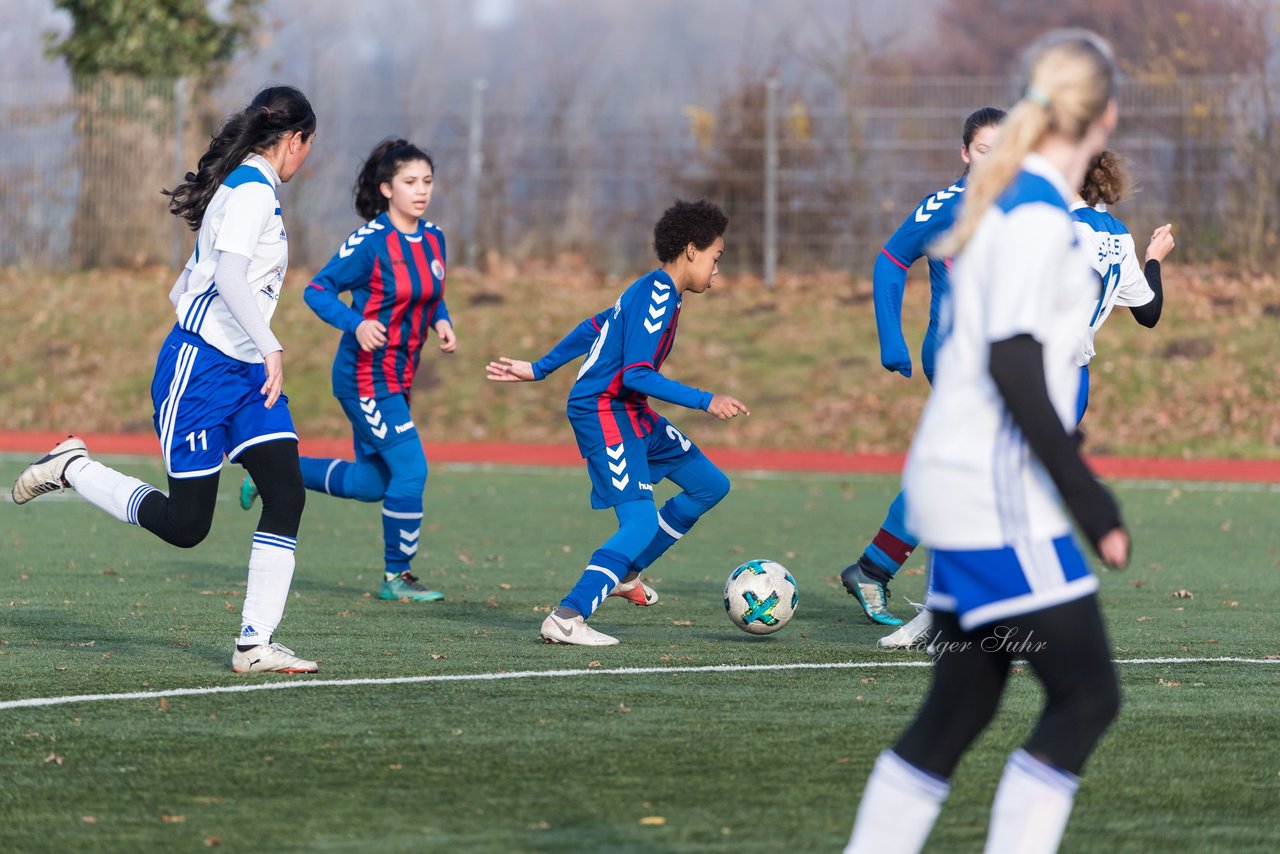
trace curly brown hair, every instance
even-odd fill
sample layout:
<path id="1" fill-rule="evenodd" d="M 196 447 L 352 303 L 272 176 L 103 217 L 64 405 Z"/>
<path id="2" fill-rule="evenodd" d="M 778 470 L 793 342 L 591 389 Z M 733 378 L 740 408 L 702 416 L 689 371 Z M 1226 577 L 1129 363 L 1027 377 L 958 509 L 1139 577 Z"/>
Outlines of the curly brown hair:
<path id="1" fill-rule="evenodd" d="M 1090 161 L 1081 191 L 1082 198 L 1089 206 L 1096 206 L 1100 203 L 1113 205 L 1132 193 L 1136 189 L 1132 184 L 1127 169 L 1127 159 L 1113 151 L 1105 150 Z"/>

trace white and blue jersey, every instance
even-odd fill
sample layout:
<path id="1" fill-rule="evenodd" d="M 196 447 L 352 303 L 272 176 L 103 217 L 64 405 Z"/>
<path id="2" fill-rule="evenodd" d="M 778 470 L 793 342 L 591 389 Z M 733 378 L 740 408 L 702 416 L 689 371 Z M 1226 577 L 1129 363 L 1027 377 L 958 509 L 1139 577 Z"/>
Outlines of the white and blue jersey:
<path id="1" fill-rule="evenodd" d="M 216 191 L 205 212 L 193 252 L 186 264 L 188 272 L 185 290 L 177 296 L 176 307 L 179 328 L 196 335 L 226 355 L 241 362 L 262 363 L 263 355 L 218 296 L 214 275 L 219 252 L 228 252 L 251 259 L 246 276 L 258 308 L 268 325 L 276 309 L 288 264 L 288 243 L 278 196 L 279 179 L 266 159 L 254 154 L 234 170 Z"/>
<path id="2" fill-rule="evenodd" d="M 247 276 L 257 306 L 267 323 L 275 311 L 289 257 L 277 191 L 280 180 L 266 160 L 252 154 L 216 191 L 205 212 L 187 268 L 184 291 L 175 295 L 178 323 L 163 344 L 157 362 L 151 390 L 154 407 L 154 423 L 169 475 L 176 478 L 195 478 L 218 473 L 224 456 L 234 461 L 245 448 L 269 441 L 297 438 L 284 394 L 267 410 L 261 389 L 267 380 L 263 356 L 220 298 L 213 278 L 219 252 L 230 252 L 250 259 Z"/>
<path id="3" fill-rule="evenodd" d="M 891 236 L 876 261 L 873 272 L 874 304 L 882 361 L 885 366 L 910 364 L 909 352 L 902 331 L 901 311 L 907 271 L 916 260 L 927 255 L 928 247 L 954 226 L 966 186 L 966 177 L 962 177 L 951 185 L 926 197 Z M 931 382 L 934 370 L 941 305 L 949 289 L 949 259 L 928 257 L 931 292 L 930 316 L 921 351 L 922 367 Z"/>
<path id="4" fill-rule="evenodd" d="M 1095 355 L 1094 342 L 1096 333 L 1116 306 L 1137 307 L 1151 302 L 1155 296 L 1137 259 L 1135 243 L 1125 224 L 1110 213 L 1089 206 L 1082 201 L 1077 201 L 1070 208 L 1075 221 L 1076 234 L 1089 252 L 1091 263 L 1099 282 L 1096 293 L 1082 305 L 1080 312 L 1084 327 L 1076 364 L 1087 366 Z"/>
<path id="5" fill-rule="evenodd" d="M 1032 153 L 1004 193 L 986 214 L 952 268 L 951 291 L 941 318 L 943 338 L 935 383 L 909 454 L 904 474 L 908 526 L 933 553 L 933 586 L 929 606 L 957 613 L 965 630 L 1000 618 L 1041 609 L 1092 593 L 1097 585 L 1070 537 L 1071 527 L 1056 487 L 1014 423 L 988 371 L 991 344 L 1028 334 L 1042 345 L 1047 394 L 1066 431 L 1075 429 L 1080 371 L 1076 361 L 1080 338 L 1079 307 L 1098 291 L 1086 252 L 1077 237 L 1067 201 L 1072 195 L 1060 173 L 1044 158 Z"/>

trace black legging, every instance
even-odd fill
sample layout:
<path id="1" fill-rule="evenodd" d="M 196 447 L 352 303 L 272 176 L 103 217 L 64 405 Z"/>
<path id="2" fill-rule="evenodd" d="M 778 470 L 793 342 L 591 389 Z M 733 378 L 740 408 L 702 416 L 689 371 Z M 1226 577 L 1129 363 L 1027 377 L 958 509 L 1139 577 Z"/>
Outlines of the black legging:
<path id="1" fill-rule="evenodd" d="M 937 655 L 931 688 L 920 712 L 895 745 L 894 751 L 909 763 L 948 779 L 963 753 L 995 716 L 1013 658 L 1026 658 L 1044 686 L 1047 698 L 1038 724 L 1023 748 L 1051 766 L 1079 775 L 1093 747 L 1119 711 L 1120 699 L 1118 683 L 1097 598 L 1092 595 L 1057 606 L 1001 621 L 968 633 L 961 630 L 955 613 L 935 613 Z"/>
<path id="2" fill-rule="evenodd" d="M 242 452 L 238 459 L 253 479 L 262 500 L 262 513 L 256 530 L 293 538 L 297 536 L 305 499 L 296 440 L 286 439 L 254 445 Z M 171 544 L 183 548 L 191 548 L 203 541 L 210 529 L 217 501 L 219 473 L 202 477 L 182 479 L 169 477 L 169 496 L 157 491 L 149 493 L 140 504 L 137 517 L 139 525 Z"/>

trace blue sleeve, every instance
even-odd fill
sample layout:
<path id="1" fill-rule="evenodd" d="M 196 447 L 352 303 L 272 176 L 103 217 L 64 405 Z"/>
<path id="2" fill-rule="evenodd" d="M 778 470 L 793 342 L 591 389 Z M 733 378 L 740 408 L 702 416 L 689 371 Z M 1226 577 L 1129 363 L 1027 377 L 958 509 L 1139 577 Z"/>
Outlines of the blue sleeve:
<path id="1" fill-rule="evenodd" d="M 705 410 L 712 399 L 712 394 L 663 377 L 655 368 L 654 359 L 676 313 L 675 303 L 678 298 L 674 288 L 664 288 L 663 283 L 656 282 L 651 289 L 637 288 L 624 295 L 622 317 L 624 323 L 623 340 L 623 384 L 633 391 L 688 408 Z"/>
<path id="2" fill-rule="evenodd" d="M 902 333 L 901 312 L 908 270 L 914 262 L 927 253 L 929 245 L 950 228 L 954 221 L 957 191 L 955 185 L 925 198 L 903 222 L 890 238 L 876 261 L 873 273 L 873 288 L 874 306 L 883 367 L 910 377 L 912 368 L 910 354 Z"/>
<path id="3" fill-rule="evenodd" d="M 546 354 L 532 365 L 535 380 L 540 380 L 572 360 L 586 354 L 590 349 L 598 335 L 599 329 L 614 308 L 610 307 L 594 316 L 586 319 L 580 323 Z"/>
<path id="4" fill-rule="evenodd" d="M 624 371 L 623 382 L 626 387 L 647 396 L 692 409 L 706 410 L 713 397 L 713 393 L 688 386 L 667 378 L 647 364 L 630 366 Z"/>
<path id="5" fill-rule="evenodd" d="M 910 352 L 902 332 L 901 313 L 907 270 L 885 250 L 876 259 L 873 274 L 874 309 L 880 348 L 880 360 L 884 368 L 910 378 L 912 367 Z"/>
<path id="6" fill-rule="evenodd" d="M 440 296 L 433 307 L 429 322 L 429 326 L 433 329 L 436 324 L 441 321 L 446 321 L 453 324 L 444 299 L 444 280 L 442 276 Z M 446 240 L 442 230 L 438 237 L 439 243 L 440 259 L 441 265 L 447 269 L 446 259 L 447 255 Z"/>
<path id="7" fill-rule="evenodd" d="M 304 298 L 309 307 L 324 321 L 341 330 L 353 333 L 364 319 L 361 313 L 345 303 L 338 297 L 340 293 L 368 283 L 376 254 L 371 250 L 372 241 L 363 246 L 352 247 L 349 243 L 345 243 L 316 275 L 304 291 Z"/>

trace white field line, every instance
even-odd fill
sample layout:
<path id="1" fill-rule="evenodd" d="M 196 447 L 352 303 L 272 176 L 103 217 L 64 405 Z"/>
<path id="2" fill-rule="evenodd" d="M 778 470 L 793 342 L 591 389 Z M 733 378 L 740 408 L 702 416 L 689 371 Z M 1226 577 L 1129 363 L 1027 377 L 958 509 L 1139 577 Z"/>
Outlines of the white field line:
<path id="1" fill-rule="evenodd" d="M 932 661 L 801 663 L 758 665 L 720 665 L 638 668 L 634 667 L 428 675 L 404 677 L 341 679 L 311 679 L 305 676 L 278 682 L 104 694 L 73 695 L 0 701 L 0 710 L 84 703 L 240 693 L 305 688 L 400 685 L 428 683 L 505 681 L 519 679 L 547 679 L 592 676 L 640 676 L 685 673 L 736 673 L 797 670 L 843 670 L 921 668 L 932 667 Z M 1243 664 L 1280 666 L 1280 660 L 1233 657 L 1163 657 L 1155 658 L 1113 659 L 1117 665 L 1135 665 Z"/>

